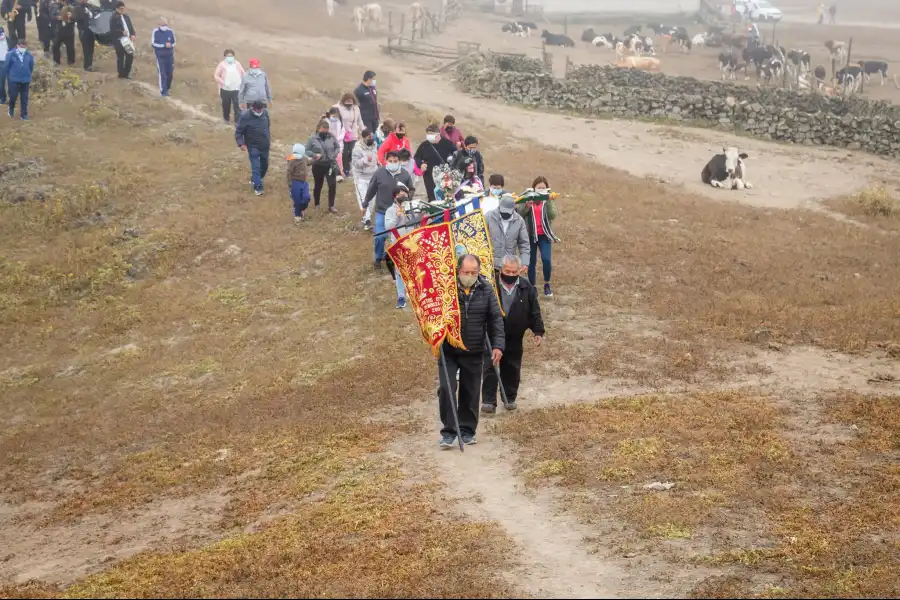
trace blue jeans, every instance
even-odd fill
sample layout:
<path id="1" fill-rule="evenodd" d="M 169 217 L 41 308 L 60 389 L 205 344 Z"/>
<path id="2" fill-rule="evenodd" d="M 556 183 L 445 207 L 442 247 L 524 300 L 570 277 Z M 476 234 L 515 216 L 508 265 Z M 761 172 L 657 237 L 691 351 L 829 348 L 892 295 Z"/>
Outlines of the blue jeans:
<path id="1" fill-rule="evenodd" d="M 6 71 L 5 61 L 0 61 L 0 104 L 6 103 L 7 98 Z"/>
<path id="2" fill-rule="evenodd" d="M 529 280 L 532 285 L 536 285 L 536 267 L 538 250 L 540 250 L 544 279 L 544 283 L 549 283 L 551 278 L 552 264 L 551 265 L 552 251 L 552 243 L 548 236 L 543 234 L 538 237 L 536 241 L 531 243 L 531 252 L 528 270 L 528 276 Z"/>
<path id="3" fill-rule="evenodd" d="M 250 146 L 248 146 L 248 154 L 251 166 L 251 180 L 254 190 L 258 191 L 263 190 L 263 180 L 268 170 L 269 158 L 269 149 L 264 150 Z"/>
<path id="4" fill-rule="evenodd" d="M 28 114 L 28 100 L 30 83 L 20 83 L 9 81 L 9 114 L 14 114 L 15 106 L 18 98 L 21 100 L 20 109 L 20 116 L 23 118 L 27 118 Z"/>
<path id="5" fill-rule="evenodd" d="M 375 235 L 374 240 L 374 262 L 379 262 L 384 258 L 385 252 L 386 235 Z M 381 233 L 385 231 L 385 212 L 375 212 L 374 230 L 376 234 Z"/>

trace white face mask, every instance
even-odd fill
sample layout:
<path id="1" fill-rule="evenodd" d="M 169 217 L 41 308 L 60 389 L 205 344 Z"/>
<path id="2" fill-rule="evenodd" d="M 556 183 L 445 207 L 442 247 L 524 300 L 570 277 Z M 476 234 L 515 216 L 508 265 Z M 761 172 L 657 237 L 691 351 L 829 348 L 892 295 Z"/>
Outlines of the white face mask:
<path id="1" fill-rule="evenodd" d="M 426 138 L 429 142 L 434 143 L 438 141 L 440 137 L 439 134 L 428 134 L 427 133 Z"/>

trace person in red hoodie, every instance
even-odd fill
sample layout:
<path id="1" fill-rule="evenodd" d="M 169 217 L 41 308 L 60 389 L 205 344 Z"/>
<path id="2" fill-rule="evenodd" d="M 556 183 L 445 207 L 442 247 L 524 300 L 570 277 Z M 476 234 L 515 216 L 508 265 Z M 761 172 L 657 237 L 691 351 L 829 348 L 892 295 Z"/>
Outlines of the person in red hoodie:
<path id="1" fill-rule="evenodd" d="M 398 122 L 394 131 L 387 136 L 383 144 L 379 147 L 378 154 L 378 161 L 381 166 L 386 165 L 386 155 L 390 152 L 398 152 L 404 148 L 412 154 L 410 141 L 406 136 L 406 127 L 404 122 Z"/>

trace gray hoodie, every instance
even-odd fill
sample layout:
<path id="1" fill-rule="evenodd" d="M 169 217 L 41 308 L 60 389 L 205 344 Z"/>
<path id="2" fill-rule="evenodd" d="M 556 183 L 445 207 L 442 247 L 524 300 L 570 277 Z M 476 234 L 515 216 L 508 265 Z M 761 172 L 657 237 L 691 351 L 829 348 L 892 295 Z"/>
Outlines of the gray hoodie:
<path id="1" fill-rule="evenodd" d="M 253 102 L 260 102 L 267 103 L 271 101 L 272 97 L 268 79 L 266 74 L 260 70 L 257 74 L 250 71 L 246 72 L 241 83 L 239 94 L 239 103 L 244 104 L 249 104 Z"/>
<path id="2" fill-rule="evenodd" d="M 384 167 L 380 167 L 373 175 L 370 181 L 363 205 L 364 211 L 373 199 L 375 200 L 375 213 L 385 213 L 390 206 L 394 204 L 393 195 L 394 190 L 398 182 L 403 183 L 409 190 L 409 196 L 412 197 L 414 192 L 414 187 L 409 172 L 402 168 L 394 175 Z"/>
<path id="3" fill-rule="evenodd" d="M 489 211 L 485 214 L 494 255 L 494 267 L 498 269 L 502 268 L 502 260 L 507 255 L 518 255 L 523 265 L 529 265 L 530 259 L 530 242 L 527 227 L 524 219 L 517 212 L 513 212 L 512 216 L 509 220 L 503 221 L 499 209 Z M 503 224 L 507 225 L 506 231 L 503 230 Z"/>

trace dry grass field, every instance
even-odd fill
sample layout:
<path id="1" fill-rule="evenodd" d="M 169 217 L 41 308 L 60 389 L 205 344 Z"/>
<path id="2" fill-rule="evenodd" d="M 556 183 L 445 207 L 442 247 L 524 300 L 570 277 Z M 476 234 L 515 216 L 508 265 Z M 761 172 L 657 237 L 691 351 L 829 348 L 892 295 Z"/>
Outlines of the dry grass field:
<path id="1" fill-rule="evenodd" d="M 429 78 L 412 65 L 375 55 L 338 22 L 322 40 L 323 7 L 267 0 L 249 17 L 238 3 L 194 2 L 188 9 L 161 0 L 132 10 L 142 36 L 156 13 L 173 11 L 179 47 L 173 100 L 160 100 L 152 90 L 157 75 L 144 47 L 133 83 L 115 80 L 110 52 L 99 53 L 97 75 L 52 72 L 32 111 L 33 121 L 4 123 L 0 146 L 0 415 L 0 594 L 9 597 L 308 596 L 448 597 L 893 596 L 900 585 L 900 449 L 897 384 L 900 379 L 900 291 L 896 195 L 876 182 L 801 206 L 764 207 L 765 188 L 749 203 L 712 200 L 685 186 L 659 183 L 532 139 L 545 122 L 536 117 L 527 135 L 493 118 L 503 109 L 512 121 L 522 114 L 486 102 L 483 113 L 448 86 L 428 97 Z M 554 298 L 541 303 L 549 331 L 543 348 L 526 353 L 520 412 L 485 420 L 478 445 L 461 454 L 437 451 L 433 362 L 409 311 L 395 311 L 393 282 L 371 271 L 371 237 L 361 229 L 350 183 L 340 184 L 336 217 L 320 209 L 301 227 L 293 226 L 282 163 L 290 144 L 307 139 L 318 117 L 370 64 L 377 68 L 384 113 L 406 120 L 417 141 L 428 121 L 454 110 L 464 131 L 479 135 L 489 172 L 501 172 L 515 191 L 543 172 L 562 196 L 554 256 Z M 219 116 L 212 71 L 226 44 L 244 61 L 257 56 L 273 81 L 273 166 L 263 198 L 249 192 L 246 161 Z M 843 157 L 847 169 L 871 167 L 870 157 Z M 707 142 L 679 140 L 691 153 Z M 655 482 L 676 484 L 669 490 L 644 489 Z"/>

